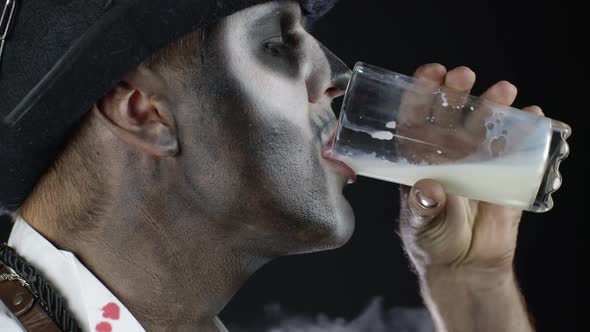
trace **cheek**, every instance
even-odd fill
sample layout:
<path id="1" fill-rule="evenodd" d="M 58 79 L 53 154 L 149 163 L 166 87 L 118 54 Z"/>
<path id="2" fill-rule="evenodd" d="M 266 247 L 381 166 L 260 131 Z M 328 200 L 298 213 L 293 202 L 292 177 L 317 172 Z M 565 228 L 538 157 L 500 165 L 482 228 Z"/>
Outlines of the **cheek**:
<path id="1" fill-rule="evenodd" d="M 267 212 L 275 213 L 279 212 L 282 219 L 294 221 L 313 220 L 329 220 L 331 216 L 327 202 L 329 195 L 326 185 L 327 181 L 325 172 L 320 163 L 319 156 L 320 152 L 318 146 L 313 145 L 297 126 L 285 120 L 275 120 L 272 127 L 277 129 L 268 131 L 262 128 L 256 131 L 260 136 L 251 152 L 252 159 L 250 160 L 257 172 L 254 188 L 265 197 Z"/>
<path id="2" fill-rule="evenodd" d="M 324 171 L 320 163 L 320 145 L 316 134 L 312 128 L 306 90 L 290 80 L 270 73 L 259 73 L 247 84 L 238 78 L 228 81 L 228 86 L 234 86 L 236 90 L 232 94 L 237 96 L 234 106 L 239 118 L 231 122 L 235 125 L 231 135 L 237 139 L 235 148 L 240 151 L 235 154 L 243 157 L 241 165 L 243 180 L 247 185 L 249 194 L 265 202 L 263 210 L 274 215 L 275 213 L 288 214 L 285 219 L 318 219 L 311 215 L 320 213 L 314 206 L 313 202 L 324 201 L 328 195 Z"/>
<path id="3" fill-rule="evenodd" d="M 228 67 L 231 79 L 227 80 L 228 85 L 235 88 L 234 95 L 238 96 L 239 101 L 236 106 L 243 118 L 237 129 L 247 136 L 249 160 L 247 162 L 256 172 L 257 177 L 254 181 L 260 185 L 261 191 L 272 194 L 275 200 L 286 202 L 291 201 L 290 206 L 296 206 L 293 201 L 308 202 L 325 194 L 325 177 L 324 171 L 320 163 L 320 133 L 329 121 L 326 116 L 320 116 L 318 112 L 313 112 L 310 105 L 305 81 L 301 75 L 288 75 L 286 71 L 282 71 L 269 65 L 263 65 L 253 56 L 233 56 L 234 52 L 229 52 Z"/>
<path id="4" fill-rule="evenodd" d="M 220 71 L 216 71 L 216 79 L 214 116 L 225 126 L 227 145 L 233 165 L 238 176 L 236 180 L 242 201 L 247 201 L 249 207 L 259 206 L 262 214 L 272 213 L 275 219 L 277 213 L 290 215 L 287 219 L 307 220 L 329 219 L 330 212 L 326 211 L 328 192 L 326 185 L 327 180 L 325 172 L 320 162 L 320 152 L 321 146 L 317 129 L 325 124 L 326 120 L 317 119 L 317 112 L 313 112 L 309 103 L 305 80 L 297 75 L 290 75 L 269 65 L 263 65 L 252 55 L 248 55 L 238 41 L 222 42 L 222 51 L 217 59 L 221 61 L 217 68 L 224 68 Z"/>
<path id="5" fill-rule="evenodd" d="M 320 149 L 318 132 L 313 124 L 316 117 L 311 116 L 305 86 L 292 79 L 262 70 L 247 84 L 240 84 L 241 89 L 240 94 L 243 98 L 242 109 L 247 119 L 242 123 L 247 124 L 249 143 L 253 149 L 250 152 L 259 169 L 265 173 L 262 178 L 272 179 L 276 182 L 281 182 L 281 186 L 291 183 L 292 184 L 311 180 L 319 174 L 310 174 L 315 170 L 320 170 L 319 158 Z"/>
<path id="6" fill-rule="evenodd" d="M 283 127 L 288 123 L 292 126 L 297 128 L 300 134 L 307 139 L 311 139 L 313 134 L 310 127 L 309 106 L 307 92 L 304 83 L 297 80 L 274 74 L 267 69 L 256 70 L 255 79 L 244 82 L 241 86 L 246 105 L 251 118 L 255 121 L 275 127 L 273 124 L 278 121 L 284 121 Z"/>
<path id="7" fill-rule="evenodd" d="M 231 33 L 225 38 L 229 39 L 222 45 L 226 50 L 224 54 L 224 60 L 230 79 L 226 82 L 233 86 L 240 97 L 241 111 L 248 112 L 247 116 L 254 122 L 271 124 L 276 120 L 284 120 L 297 127 L 300 132 L 306 137 L 311 138 L 313 133 L 309 125 L 309 101 L 305 79 L 299 72 L 289 70 L 291 65 L 279 58 L 267 58 L 270 56 L 257 51 L 255 46 L 241 40 L 235 35 Z"/>

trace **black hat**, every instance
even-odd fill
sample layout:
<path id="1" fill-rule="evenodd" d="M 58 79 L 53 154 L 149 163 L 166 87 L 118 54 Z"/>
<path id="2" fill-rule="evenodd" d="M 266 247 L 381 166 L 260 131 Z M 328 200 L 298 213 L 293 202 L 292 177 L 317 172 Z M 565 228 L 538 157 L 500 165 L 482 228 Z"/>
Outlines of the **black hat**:
<path id="1" fill-rule="evenodd" d="M 96 100 L 109 90 L 130 70 L 170 42 L 188 33 L 245 8 L 269 0 L 0 0 L 0 53 L 4 47 L 4 55 L 0 54 L 0 212 L 13 212 L 25 199 L 40 177 L 56 158 L 68 135 Z M 314 20 L 333 7 L 335 0 L 300 0 L 304 14 Z M 8 32 L 5 41 L 2 32 Z"/>

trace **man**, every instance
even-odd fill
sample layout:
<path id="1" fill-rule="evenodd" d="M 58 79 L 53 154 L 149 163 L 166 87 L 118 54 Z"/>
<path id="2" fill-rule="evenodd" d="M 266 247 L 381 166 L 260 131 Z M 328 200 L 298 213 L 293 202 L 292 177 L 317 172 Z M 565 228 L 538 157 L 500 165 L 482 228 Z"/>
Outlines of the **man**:
<path id="1" fill-rule="evenodd" d="M 3 182 L 9 184 L 0 201 L 16 220 L 5 254 L 7 284 L 28 283 L 34 302 L 21 293 L 4 299 L 7 309 L 0 326 L 35 326 L 29 312 L 36 302 L 55 322 L 54 328 L 94 331 L 195 331 L 225 330 L 216 316 L 252 273 L 269 261 L 285 255 L 331 249 L 343 245 L 354 232 L 353 212 L 340 192 L 354 175 L 344 166 L 322 157 L 321 151 L 333 133 L 336 121 L 329 104 L 343 93 L 350 73 L 344 64 L 306 31 L 306 23 L 320 16 L 331 4 L 311 1 L 243 1 L 160 4 L 156 1 L 93 1 L 92 6 L 104 5 L 105 14 L 93 12 L 94 24 L 72 45 L 55 38 L 67 46 L 45 78 L 19 96 L 11 96 L 7 107 L 1 106 L 5 123 L 2 128 Z M 403 190 L 400 235 L 419 277 L 425 301 L 440 331 L 528 331 L 532 329 L 511 268 L 521 211 L 444 194 L 442 187 L 429 179 Z M 17 39 L 28 30 L 59 29 L 50 20 L 38 23 L 30 18 L 36 5 L 25 1 L 6 47 L 6 56 L 2 65 L 1 88 L 22 79 L 18 73 L 26 64 L 15 53 L 35 46 Z M 415 75 L 468 93 L 475 82 L 475 74 L 465 66 L 449 70 L 435 63 L 418 68 Z M 484 98 L 511 105 L 517 90 L 507 82 L 498 82 L 484 93 Z M 81 22 L 73 9 L 88 10 L 78 1 L 58 5 L 45 1 L 41 10 L 52 4 Z M 52 305 L 33 284 L 44 278 L 57 305 Z M 219 19 L 202 19 L 183 26 L 185 12 Z M 88 76 L 84 71 L 77 63 L 89 64 Z M 25 260 L 33 267 L 19 269 Z M 526 111 L 540 112 L 537 106 Z"/>

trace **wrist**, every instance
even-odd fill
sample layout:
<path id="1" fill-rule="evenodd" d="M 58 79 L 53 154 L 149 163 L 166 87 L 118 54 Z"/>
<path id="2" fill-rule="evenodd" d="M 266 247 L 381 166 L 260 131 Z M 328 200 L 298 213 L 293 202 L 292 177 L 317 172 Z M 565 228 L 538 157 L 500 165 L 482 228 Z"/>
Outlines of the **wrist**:
<path id="1" fill-rule="evenodd" d="M 434 291 L 447 293 L 455 293 L 459 290 L 464 294 L 473 294 L 500 291 L 504 289 L 516 287 L 515 275 L 512 267 L 504 268 L 490 268 L 468 267 L 464 266 L 458 267 L 449 267 L 433 266 L 424 270 L 420 277 L 420 284 L 423 291 Z"/>
<path id="2" fill-rule="evenodd" d="M 423 298 L 434 320 L 437 330 L 444 331 L 532 331 L 532 324 L 527 312 L 525 303 L 512 270 L 483 270 L 461 267 L 463 268 L 428 268 L 420 278 L 420 282 Z"/>

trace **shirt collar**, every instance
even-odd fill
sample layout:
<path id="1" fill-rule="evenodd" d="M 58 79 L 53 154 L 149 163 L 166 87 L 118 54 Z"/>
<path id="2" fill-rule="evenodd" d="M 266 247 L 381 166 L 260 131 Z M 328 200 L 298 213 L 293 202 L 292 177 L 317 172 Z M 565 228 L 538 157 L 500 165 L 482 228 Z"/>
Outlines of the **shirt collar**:
<path id="1" fill-rule="evenodd" d="M 15 249 L 18 254 L 24 258 L 42 274 L 66 300 L 66 305 L 77 321 L 84 332 L 108 332 L 123 331 L 128 332 L 145 331 L 129 311 L 87 268 L 83 266 L 73 253 L 58 249 L 30 226 L 21 217 L 17 217 L 8 241 L 8 245 Z"/>

